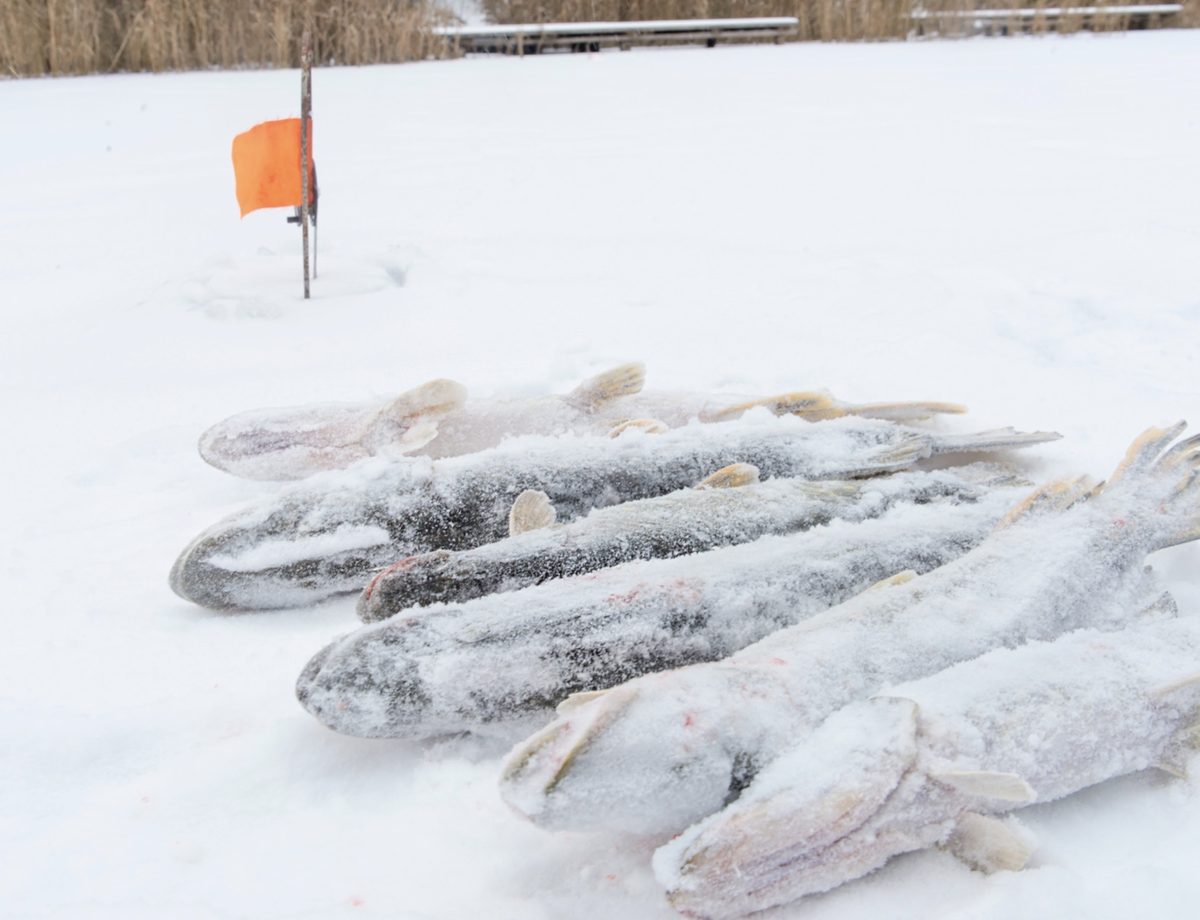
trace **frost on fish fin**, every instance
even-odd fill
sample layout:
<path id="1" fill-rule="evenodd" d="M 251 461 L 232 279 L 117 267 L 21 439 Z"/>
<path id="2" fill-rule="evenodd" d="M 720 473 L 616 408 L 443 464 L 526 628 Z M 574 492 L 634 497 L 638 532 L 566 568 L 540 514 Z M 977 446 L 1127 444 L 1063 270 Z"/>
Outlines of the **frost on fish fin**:
<path id="1" fill-rule="evenodd" d="M 645 378 L 645 365 L 639 362 L 631 362 L 606 371 L 583 382 L 567 395 L 566 401 L 582 411 L 593 412 L 617 397 L 638 393 L 643 389 Z"/>
<path id="2" fill-rule="evenodd" d="M 518 496 L 511 507 L 509 517 L 509 536 L 515 536 L 530 531 L 547 527 L 556 521 L 556 511 L 547 494 L 538 490 L 527 489 Z"/>
<path id="3" fill-rule="evenodd" d="M 699 489 L 734 488 L 759 483 L 759 469 L 752 464 L 740 463 L 735 463 L 716 471 L 699 482 L 694 488 Z"/>
<path id="4" fill-rule="evenodd" d="M 1172 619 L 1178 616 L 1178 608 L 1176 600 L 1169 591 L 1164 591 L 1151 603 L 1139 611 L 1139 617 L 1149 619 Z"/>
<path id="5" fill-rule="evenodd" d="M 890 587 L 902 585 L 918 577 L 917 573 L 913 570 L 905 570 L 900 572 L 879 581 L 865 589 L 862 593 L 884 589 Z"/>
<path id="6" fill-rule="evenodd" d="M 996 530 L 1007 528 L 1015 522 L 1043 512 L 1063 512 L 1078 502 L 1089 498 L 1098 492 L 1102 485 L 1095 482 L 1090 476 L 1084 475 L 1073 477 L 1065 477 L 1047 482 L 1033 491 L 1028 497 L 1006 514 L 997 526 Z"/>
<path id="7" fill-rule="evenodd" d="M 1036 791 L 1018 774 L 992 771 L 942 771 L 929 773 L 931 780 L 950 786 L 962 794 L 1019 803 L 1030 803 L 1036 800 Z"/>
<path id="8" fill-rule="evenodd" d="M 576 692 L 571 694 L 559 703 L 556 707 L 556 714 L 563 715 L 573 711 L 588 702 L 608 692 L 610 688 L 606 689 Z"/>
<path id="9" fill-rule="evenodd" d="M 1024 867 L 1036 847 L 1036 842 L 1031 833 L 1015 819 L 1002 820 L 970 812 L 966 812 L 960 816 L 952 833 L 944 846 L 950 852 L 973 869 L 987 873 L 1000 870 L 1017 871 Z"/>
<path id="10" fill-rule="evenodd" d="M 941 402 L 886 402 L 841 407 L 844 414 L 883 420 L 917 420 L 926 419 L 936 414 L 963 414 L 968 410 L 964 405 Z"/>
<path id="11" fill-rule="evenodd" d="M 1186 429 L 1186 422 L 1181 420 L 1168 429 L 1153 427 L 1149 428 L 1136 438 L 1109 480 L 1108 489 L 1122 483 L 1129 477 L 1144 473 L 1153 468 L 1166 447 Z"/>
<path id="12" fill-rule="evenodd" d="M 615 438 L 627 430 L 634 429 L 640 429 L 645 432 L 654 434 L 663 433 L 669 430 L 669 426 L 659 420 L 643 418 L 641 419 L 632 419 L 624 421 L 612 428 L 608 433 L 608 437 Z"/>
<path id="13" fill-rule="evenodd" d="M 441 418 L 452 411 L 461 407 L 466 402 L 467 392 L 464 386 L 452 380 L 440 378 L 428 382 L 399 395 L 381 411 L 380 415 L 396 423 L 412 425 L 419 421 Z"/>
<path id="14" fill-rule="evenodd" d="M 1195 721 L 1174 734 L 1154 765 L 1157 768 L 1178 778 L 1184 779 L 1188 778 L 1188 766 L 1193 757 L 1200 749 L 1200 721 Z M 1193 719 L 1200 718 L 1200 713 L 1192 711 Z"/>
<path id="15" fill-rule="evenodd" d="M 933 436 L 930 448 L 932 454 L 991 451 L 1020 448 L 1061 439 L 1062 435 L 1056 432 L 1019 432 L 1012 428 L 999 429 L 960 435 L 941 435 Z"/>
<path id="16" fill-rule="evenodd" d="M 806 391 L 781 394 L 748 401 L 722 410 L 718 416 L 739 414 L 760 406 L 766 408 L 777 416 L 798 415 L 812 421 L 837 417 L 843 414 L 832 394 L 816 391 Z"/>

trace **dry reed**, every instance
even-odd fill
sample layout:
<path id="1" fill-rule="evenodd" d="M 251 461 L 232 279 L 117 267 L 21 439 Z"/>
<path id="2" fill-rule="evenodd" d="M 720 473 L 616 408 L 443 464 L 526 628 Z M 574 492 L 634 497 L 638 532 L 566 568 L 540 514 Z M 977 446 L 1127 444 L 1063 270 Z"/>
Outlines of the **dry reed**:
<path id="1" fill-rule="evenodd" d="M 450 15 L 436 5 L 436 0 L 1 0 L 0 5 L 0 72 L 15 76 L 130 71 L 150 71 L 252 67 L 296 67 L 299 63 L 299 40 L 306 21 L 311 22 L 316 61 L 326 64 L 358 64 L 396 62 L 448 55 L 451 50 L 433 28 L 450 23 Z"/>

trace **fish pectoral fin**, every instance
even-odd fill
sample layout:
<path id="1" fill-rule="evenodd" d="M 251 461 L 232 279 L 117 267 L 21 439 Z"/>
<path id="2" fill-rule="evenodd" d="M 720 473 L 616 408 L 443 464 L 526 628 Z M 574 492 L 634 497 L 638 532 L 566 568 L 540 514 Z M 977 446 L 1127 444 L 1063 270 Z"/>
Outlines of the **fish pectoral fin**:
<path id="1" fill-rule="evenodd" d="M 701 480 L 694 488 L 699 489 L 735 488 L 758 483 L 760 481 L 758 468 L 752 464 L 742 463 L 735 463 L 722 468 Z"/>
<path id="2" fill-rule="evenodd" d="M 437 420 L 424 420 L 407 428 L 398 443 L 397 447 L 400 453 L 410 453 L 421 448 L 436 438 L 438 433 L 439 424 Z"/>
<path id="3" fill-rule="evenodd" d="M 973 869 L 987 873 L 1003 870 L 1016 871 L 1025 866 L 1036 847 L 1036 841 L 1031 832 L 1013 818 L 1005 820 L 985 816 L 972 812 L 965 812 L 959 818 L 944 848 Z"/>
<path id="4" fill-rule="evenodd" d="M 1098 483 L 1088 475 L 1058 478 L 1039 486 L 1005 516 L 996 527 L 996 531 L 1009 527 L 1015 522 L 1042 512 L 1063 512 L 1078 502 L 1089 499 L 1103 488 L 1103 483 Z"/>
<path id="5" fill-rule="evenodd" d="M 669 426 L 656 419 L 641 418 L 626 420 L 618 424 L 608 432 L 608 437 L 613 438 L 617 437 L 624 432 L 631 429 L 639 429 L 645 432 L 654 434 L 663 433 L 669 430 Z"/>
<path id="6" fill-rule="evenodd" d="M 639 362 L 631 362 L 606 371 L 583 382 L 566 397 L 566 401 L 582 411 L 593 412 L 617 397 L 639 393 L 642 389 L 645 381 L 645 365 Z"/>
<path id="7" fill-rule="evenodd" d="M 556 511 L 547 494 L 543 492 L 529 489 L 522 492 L 515 500 L 510 510 L 509 519 L 509 536 L 515 536 L 530 531 L 548 527 L 556 521 Z"/>
<path id="8" fill-rule="evenodd" d="M 582 691 L 573 693 L 564 699 L 557 705 L 555 710 L 558 715 L 564 715 L 597 698 L 608 692 L 609 688 L 600 690 Z"/>
<path id="9" fill-rule="evenodd" d="M 928 774 L 932 780 L 949 786 L 963 794 L 1012 802 L 1031 803 L 1038 797 L 1035 791 L 1019 774 L 993 771 L 941 771 Z"/>
<path id="10" fill-rule="evenodd" d="M 740 414 L 757 407 L 765 407 L 775 415 L 780 416 L 791 414 L 800 416 L 812 421 L 837 417 L 843 414 L 840 406 L 831 394 L 819 391 L 804 391 L 776 395 L 744 402 L 720 411 L 717 416 Z"/>

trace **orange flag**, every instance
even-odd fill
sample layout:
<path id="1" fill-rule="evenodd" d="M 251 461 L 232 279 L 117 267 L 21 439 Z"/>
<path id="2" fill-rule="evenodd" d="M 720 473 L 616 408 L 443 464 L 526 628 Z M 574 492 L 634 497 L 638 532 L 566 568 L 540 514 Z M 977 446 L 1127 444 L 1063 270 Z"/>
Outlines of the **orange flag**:
<path id="1" fill-rule="evenodd" d="M 234 138 L 232 148 L 237 197 L 242 216 L 261 208 L 300 206 L 302 197 L 300 159 L 300 118 L 291 118 L 261 123 Z M 308 148 L 311 204 L 313 182 L 312 159 L 312 123 L 310 119 L 308 127 Z"/>

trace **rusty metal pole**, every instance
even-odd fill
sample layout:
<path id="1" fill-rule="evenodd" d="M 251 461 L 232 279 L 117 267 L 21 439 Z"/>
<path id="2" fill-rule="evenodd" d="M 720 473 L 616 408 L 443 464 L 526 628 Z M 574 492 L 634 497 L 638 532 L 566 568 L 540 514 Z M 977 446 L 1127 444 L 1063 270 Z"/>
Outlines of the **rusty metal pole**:
<path id="1" fill-rule="evenodd" d="M 311 76 L 312 54 L 310 30 L 306 27 L 302 34 L 301 47 L 301 172 L 302 197 L 300 219 L 302 234 L 304 286 L 304 299 L 310 299 L 309 236 L 310 182 L 310 152 L 309 148 L 311 105 Z"/>

